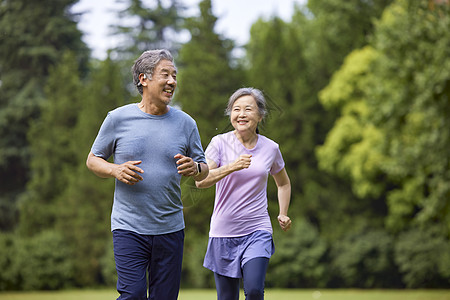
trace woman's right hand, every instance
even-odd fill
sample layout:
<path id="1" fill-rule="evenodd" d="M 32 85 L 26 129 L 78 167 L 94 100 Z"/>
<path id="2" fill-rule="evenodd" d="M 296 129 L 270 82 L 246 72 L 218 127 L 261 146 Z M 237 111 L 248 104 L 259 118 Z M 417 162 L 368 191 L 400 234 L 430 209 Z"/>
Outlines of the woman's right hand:
<path id="1" fill-rule="evenodd" d="M 236 172 L 237 171 L 248 168 L 249 167 L 251 163 L 251 159 L 252 155 L 246 154 L 242 154 L 244 155 L 240 155 L 239 158 L 236 159 L 233 164 L 233 168 Z"/>
<path id="2" fill-rule="evenodd" d="M 290 229 L 291 227 L 291 220 L 288 216 L 284 215 L 279 215 L 277 218 L 281 228 L 282 228 L 283 231 L 286 231 Z"/>

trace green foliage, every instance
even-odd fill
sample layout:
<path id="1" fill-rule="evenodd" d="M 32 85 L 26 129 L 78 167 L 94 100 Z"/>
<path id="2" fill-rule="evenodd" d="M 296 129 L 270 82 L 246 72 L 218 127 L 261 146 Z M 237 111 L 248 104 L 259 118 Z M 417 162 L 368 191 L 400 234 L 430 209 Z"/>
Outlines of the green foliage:
<path id="1" fill-rule="evenodd" d="M 450 285 L 450 240 L 442 235 L 442 230 L 441 226 L 436 225 L 425 228 L 412 228 L 399 236 L 398 241 L 395 246 L 395 259 L 403 276 L 403 282 L 410 288 L 434 288 Z"/>
<path id="2" fill-rule="evenodd" d="M 77 1 L 71 0 L 62 0 L 28 1 L 20 0 L 10 1 L 2 0 L 0 6 L 0 136 L 0 177 L 2 184 L 0 188 L 0 207 L 2 207 L 0 217 L 0 229 L 12 231 L 18 222 L 16 203 L 20 193 L 22 193 L 29 178 L 30 151 L 27 136 L 31 121 L 39 117 L 39 106 L 45 99 L 43 90 L 50 68 L 59 62 L 66 48 L 76 50 L 76 59 L 81 70 L 86 66 L 88 51 L 86 46 L 81 40 L 81 32 L 76 28 L 75 16 L 68 11 L 69 7 Z"/>
<path id="3" fill-rule="evenodd" d="M 367 100 L 377 114 L 370 117 L 375 125 L 385 131 L 385 139 L 389 142 L 384 154 L 390 157 L 382 169 L 397 187 L 388 192 L 389 217 L 386 222 L 391 229 L 400 230 L 407 227 L 412 223 L 442 222 L 446 225 L 447 237 L 450 232 L 450 127 L 450 68 L 450 5 L 437 5 L 433 11 L 424 3 L 410 3 L 406 1 L 399 1 L 384 13 L 382 20 L 377 24 L 377 34 L 374 41 L 374 47 L 381 53 L 374 68 L 374 75 L 377 79 L 370 90 L 372 94 Z"/>
<path id="4" fill-rule="evenodd" d="M 406 1 L 397 1 L 384 14 L 382 19 L 377 24 L 373 46 L 356 51 L 348 57 L 342 68 L 335 75 L 329 86 L 321 92 L 321 100 L 327 107 L 338 107 L 341 111 L 341 116 L 330 131 L 324 144 L 317 151 L 321 168 L 351 180 L 354 192 L 361 198 L 376 197 L 386 202 L 390 212 L 386 222 L 390 229 L 398 231 L 406 228 L 412 223 L 443 222 L 447 227 L 447 236 L 450 228 L 450 200 L 449 169 L 450 146 L 449 101 L 450 89 L 449 54 L 450 36 L 448 32 L 450 17 L 448 6 L 439 6 L 431 12 L 425 4 L 411 4 Z"/>
<path id="5" fill-rule="evenodd" d="M 110 286 L 113 287 L 116 285 L 118 276 L 117 275 L 116 267 L 115 263 L 112 238 L 110 238 L 108 242 L 105 243 L 104 254 L 100 259 L 100 264 L 102 281 L 106 286 Z"/>
<path id="6" fill-rule="evenodd" d="M 43 231 L 32 238 L 28 239 L 21 239 L 17 245 L 16 252 L 17 257 L 16 260 L 18 270 L 20 270 L 21 282 L 21 287 L 26 290 L 47 289 L 58 289 L 70 286 L 73 280 L 73 261 L 70 259 L 71 255 L 71 249 L 60 232 L 51 230 L 49 231 Z"/>
<path id="7" fill-rule="evenodd" d="M 72 251 L 69 245 L 66 243 L 62 233 L 54 230 L 45 230 L 31 238 L 21 237 L 8 233 L 0 233 L 0 266 L 2 270 L 0 277 L 0 291 L 26 289 L 24 290 L 49 289 L 53 290 L 70 286 L 73 281 L 73 262 L 71 256 Z"/>
<path id="8" fill-rule="evenodd" d="M 78 67 L 76 61 L 71 53 L 66 53 L 60 65 L 51 69 L 46 89 L 47 101 L 43 103 L 41 108 L 42 114 L 40 119 L 32 122 L 29 133 L 29 139 L 32 155 L 30 165 L 32 176 L 27 187 L 27 193 L 23 195 L 20 208 L 20 233 L 30 236 L 44 229 L 51 228 L 58 213 L 54 205 L 56 197 L 63 192 L 67 185 L 67 173 L 76 163 L 75 152 L 69 147 L 75 137 L 73 129 L 77 121 L 80 100 L 84 97 L 78 73 Z"/>
<path id="9" fill-rule="evenodd" d="M 401 286 L 400 279 L 396 266 L 393 261 L 393 255 L 394 241 L 392 236 L 380 229 L 367 229 L 363 231 L 355 231 L 350 233 L 342 240 L 334 244 L 331 249 L 333 274 L 336 286 L 340 285 L 363 288 L 387 288 L 393 286 Z"/>
<path id="10" fill-rule="evenodd" d="M 351 181 L 354 192 L 364 201 L 368 199 L 378 202 L 383 201 L 388 208 L 385 220 L 388 228 L 394 231 L 407 231 L 399 236 L 395 246 L 395 259 L 403 275 L 402 282 L 409 287 L 432 287 L 448 285 L 449 276 L 448 267 L 448 240 L 450 224 L 449 162 L 450 152 L 449 112 L 450 78 L 450 37 L 449 33 L 450 11 L 448 5 L 438 5 L 432 10 L 424 3 L 411 3 L 399 0 L 387 9 L 377 24 L 372 46 L 357 50 L 347 57 L 341 69 L 335 73 L 331 82 L 320 94 L 321 102 L 329 108 L 339 108 L 341 115 L 328 135 L 324 145 L 316 149 L 321 168 Z M 342 264 L 343 278 L 351 285 L 365 272 L 350 268 L 352 264 L 348 261 L 336 259 L 333 264 Z M 344 257 L 359 260 L 347 250 L 341 250 Z M 417 224 L 430 227 L 421 227 L 417 230 Z M 378 278 L 377 283 L 384 283 Z"/>
<path id="11" fill-rule="evenodd" d="M 356 50 L 349 54 L 341 68 L 333 76 L 328 86 L 320 92 L 320 100 L 328 109 L 339 107 L 342 115 L 336 121 L 334 126 L 329 132 L 324 144 L 316 148 L 320 168 L 345 178 L 351 180 L 354 193 L 362 198 L 369 196 L 379 197 L 387 185 L 382 181 L 378 181 L 382 173 L 382 165 L 387 158 L 383 153 L 385 141 L 383 133 L 368 120 L 369 116 L 373 111 L 365 100 L 366 95 L 365 91 L 371 74 L 371 64 L 376 58 L 376 52 L 372 47 L 368 46 L 360 50 Z"/>
<path id="12" fill-rule="evenodd" d="M 344 57 L 348 54 L 350 50 L 359 48 L 367 43 L 367 39 L 371 36 L 374 30 L 374 25 L 373 21 L 379 17 L 386 6 L 393 2 L 393 0 L 361 1 L 362 0 L 348 0 L 344 2 L 339 0 L 309 0 L 307 6 L 309 10 L 315 17 L 312 22 L 312 27 L 308 34 L 315 34 L 311 39 L 312 45 L 309 54 L 316 64 L 314 68 L 318 73 L 327 74 L 326 79 L 342 64 Z"/>
<path id="13" fill-rule="evenodd" d="M 186 227 L 185 234 L 186 232 L 183 259 L 183 269 L 182 274 L 183 286 L 191 288 L 215 288 L 214 273 L 208 269 L 203 267 L 203 263 L 207 247 L 208 239 L 208 232 L 197 232 L 197 228 L 190 224 Z M 205 224 L 209 226 L 209 223 Z"/>
<path id="14" fill-rule="evenodd" d="M 3 71 L 15 70 L 24 72 L 20 77 L 24 79 L 28 77 L 35 77 L 44 76 L 48 73 L 49 67 L 55 64 L 62 55 L 58 52 L 65 49 L 73 49 L 80 53 L 87 54 L 85 45 L 81 41 L 81 32 L 77 29 L 75 20 L 76 16 L 68 12 L 68 8 L 76 2 L 75 0 L 48 0 L 39 2 L 16 0 L 18 1 L 2 1 L 0 8 L 0 23 L 2 30 L 2 47 L 0 47 L 1 64 Z"/>
<path id="15" fill-rule="evenodd" d="M 121 59 L 135 59 L 136 56 L 147 50 L 164 48 L 175 52 L 179 45 L 175 41 L 174 35 L 182 30 L 184 19 L 181 13 L 185 8 L 178 0 L 162 1 L 161 0 L 153 1 L 153 5 L 149 5 L 140 0 L 126 0 L 127 8 L 117 14 L 120 19 L 127 18 L 129 24 L 132 21 L 133 25 L 120 24 L 111 26 L 115 29 L 115 35 L 119 37 L 123 40 L 123 44 L 113 50 L 119 55 Z"/>
<path id="16" fill-rule="evenodd" d="M 0 233 L 0 268 L 3 272 L 0 272 L 0 291 L 19 289 L 19 271 L 16 267 L 16 243 L 17 238 L 13 234 L 9 233 Z"/>
<path id="17" fill-rule="evenodd" d="M 275 252 L 270 261 L 268 272 L 266 278 L 266 286 L 281 286 L 291 288 L 301 286 L 307 288 L 326 286 L 328 274 L 325 260 L 327 248 L 326 242 L 320 238 L 319 233 L 315 227 L 303 220 L 296 219 L 293 228 L 287 232 L 283 232 L 277 227 L 274 231 Z"/>

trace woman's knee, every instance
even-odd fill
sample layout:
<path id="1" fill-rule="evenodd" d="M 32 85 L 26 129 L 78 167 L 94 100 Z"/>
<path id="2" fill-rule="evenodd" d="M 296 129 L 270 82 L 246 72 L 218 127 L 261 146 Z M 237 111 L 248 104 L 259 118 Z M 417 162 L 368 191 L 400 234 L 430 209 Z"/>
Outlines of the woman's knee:
<path id="1" fill-rule="evenodd" d="M 249 260 L 244 266 L 243 271 L 244 290 L 247 300 L 255 300 L 264 299 L 264 287 L 265 277 L 269 260 L 268 258 L 263 257 L 260 257 Z"/>
<path id="2" fill-rule="evenodd" d="M 245 294 L 246 300 L 260 300 L 264 299 L 264 288 L 252 287 L 245 289 Z"/>
<path id="3" fill-rule="evenodd" d="M 214 273 L 216 285 L 217 295 L 218 300 L 226 299 L 229 300 L 235 300 L 239 299 L 239 279 L 220 275 L 216 273 Z"/>

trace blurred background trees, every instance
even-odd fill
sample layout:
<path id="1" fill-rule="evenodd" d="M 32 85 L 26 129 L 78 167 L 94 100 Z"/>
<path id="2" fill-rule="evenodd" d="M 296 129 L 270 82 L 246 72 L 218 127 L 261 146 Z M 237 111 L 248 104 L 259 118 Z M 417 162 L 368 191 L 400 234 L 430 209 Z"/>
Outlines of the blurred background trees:
<path id="1" fill-rule="evenodd" d="M 40 105 L 46 101 L 43 89 L 51 67 L 59 62 L 65 49 L 74 49 L 76 54 L 77 66 L 82 72 L 86 72 L 89 53 L 87 46 L 81 41 L 82 34 L 76 27 L 77 16 L 70 13 L 69 7 L 74 4 L 77 0 L 66 0 L 60 1 L 48 0 L 37 3 L 32 1 L 10 1 L 2 0 L 0 6 L 0 81 L 0 174 L 2 183 L 0 187 L 0 230 L 5 231 L 12 231 L 18 222 L 17 199 L 24 190 L 27 182 L 30 177 L 30 161 L 31 153 L 27 135 L 32 121 L 40 117 Z"/>
<path id="2" fill-rule="evenodd" d="M 200 1 L 198 16 L 185 17 L 182 1 L 125 1 L 127 7 L 117 16 L 138 20 L 138 25 L 117 24 L 116 33 L 124 41 L 102 61 L 91 58 L 76 26 L 77 16 L 69 12 L 75 1 L 45 1 L 38 4 L 17 0 L 0 3 L 0 248 L 0 290 L 25 289 L 52 289 L 114 285 L 115 275 L 109 220 L 115 181 L 97 178 L 85 168 L 85 158 L 108 110 L 127 103 L 140 101 L 131 84 L 130 63 L 147 48 L 166 47 L 174 53 L 179 73 L 179 83 L 173 105 L 178 106 L 197 120 L 204 148 L 214 135 L 231 130 L 224 111 L 228 97 L 240 86 L 253 86 L 265 91 L 270 113 L 260 130 L 263 134 L 279 143 L 292 184 L 292 200 L 289 214 L 293 220 L 293 229 L 285 234 L 275 225 L 278 212 L 275 184 L 269 179 L 269 210 L 273 218 L 276 252 L 271 260 L 267 277 L 267 287 L 449 288 L 450 283 L 450 7 L 447 1 L 365 1 L 309 0 L 306 6 L 296 6 L 290 22 L 276 17 L 256 20 L 251 29 L 251 36 L 242 57 L 236 58 L 234 42 L 216 33 L 211 0 Z M 186 234 L 182 283 L 184 287 L 214 287 L 213 275 L 202 267 L 215 189 L 197 190 L 191 178 L 182 180 L 183 201 L 185 206 Z M 177 43 L 177 34 L 188 33 L 191 39 L 183 44 Z"/>

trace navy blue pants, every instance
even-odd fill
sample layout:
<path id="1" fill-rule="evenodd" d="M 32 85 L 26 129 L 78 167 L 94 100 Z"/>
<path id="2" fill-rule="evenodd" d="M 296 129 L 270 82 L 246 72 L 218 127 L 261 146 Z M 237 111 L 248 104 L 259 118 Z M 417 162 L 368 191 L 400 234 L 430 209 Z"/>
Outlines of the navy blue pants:
<path id="1" fill-rule="evenodd" d="M 264 299 L 264 287 L 265 277 L 269 261 L 269 259 L 264 257 L 250 259 L 243 267 L 243 283 L 245 299 L 250 300 L 260 300 Z M 239 298 L 240 279 L 224 276 L 214 273 L 217 293 L 218 300 L 238 300 Z"/>
<path id="2" fill-rule="evenodd" d="M 180 286 L 184 236 L 184 230 L 173 233 L 160 235 L 141 235 L 130 231 L 122 230 L 113 230 L 114 255 L 118 277 L 117 290 L 120 295 L 116 300 L 136 300 L 159 299 L 177 300 Z M 147 296 L 147 282 L 148 284 L 148 299 Z"/>

